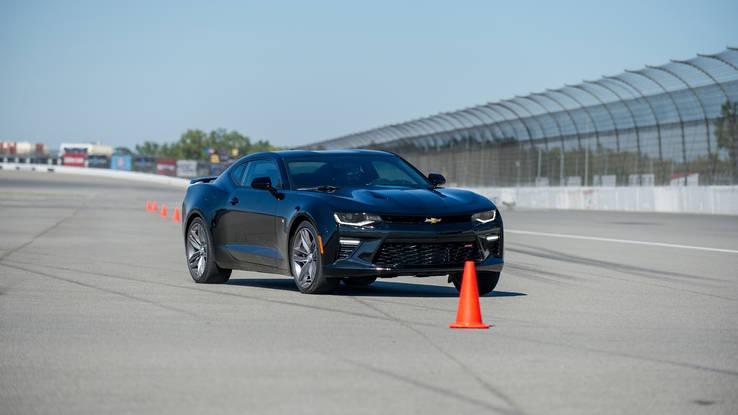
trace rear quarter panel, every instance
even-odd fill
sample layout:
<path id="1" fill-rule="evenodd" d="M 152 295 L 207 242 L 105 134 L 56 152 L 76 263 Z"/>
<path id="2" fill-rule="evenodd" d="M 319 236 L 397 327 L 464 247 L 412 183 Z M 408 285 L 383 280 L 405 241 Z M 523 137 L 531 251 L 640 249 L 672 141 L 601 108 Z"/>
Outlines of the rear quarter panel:
<path id="1" fill-rule="evenodd" d="M 193 184 L 188 187 L 183 202 L 182 211 L 185 219 L 183 222 L 183 232 L 185 232 L 187 225 L 194 215 L 200 215 L 209 226 L 212 233 L 212 225 L 217 213 L 223 206 L 227 198 L 229 193 L 219 181 L 215 181 L 208 183 L 197 183 Z"/>

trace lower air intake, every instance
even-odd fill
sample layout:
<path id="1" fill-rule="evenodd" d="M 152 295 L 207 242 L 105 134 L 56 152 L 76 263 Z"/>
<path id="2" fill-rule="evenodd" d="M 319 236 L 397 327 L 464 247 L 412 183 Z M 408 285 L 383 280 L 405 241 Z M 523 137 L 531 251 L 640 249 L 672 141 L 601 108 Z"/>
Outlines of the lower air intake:
<path id="1" fill-rule="evenodd" d="M 373 261 L 375 265 L 386 268 L 392 268 L 408 266 L 452 266 L 461 265 L 467 260 L 481 260 L 481 253 L 476 241 L 466 242 L 424 243 L 401 243 L 387 242 L 382 244 Z"/>

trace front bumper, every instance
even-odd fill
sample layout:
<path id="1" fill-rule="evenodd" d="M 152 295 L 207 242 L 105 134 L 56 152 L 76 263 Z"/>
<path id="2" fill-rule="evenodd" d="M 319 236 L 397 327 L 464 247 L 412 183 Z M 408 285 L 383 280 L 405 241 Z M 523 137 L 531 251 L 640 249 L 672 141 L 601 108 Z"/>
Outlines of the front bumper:
<path id="1" fill-rule="evenodd" d="M 435 276 L 461 272 L 464 266 L 463 254 L 449 255 L 448 248 L 441 248 L 440 254 L 425 262 L 419 261 L 408 263 L 385 263 L 378 264 L 378 255 L 384 245 L 393 247 L 405 244 L 448 247 L 475 244 L 478 255 L 473 258 L 477 271 L 486 271 L 501 272 L 504 264 L 503 253 L 504 236 L 502 224 L 499 220 L 489 224 L 479 225 L 470 223 L 437 225 L 419 224 L 398 224 L 388 225 L 377 228 L 360 228 L 341 226 L 327 242 L 323 268 L 324 275 L 331 278 L 362 277 L 376 277 L 385 278 L 401 276 Z M 402 258 L 402 255 L 394 255 L 393 258 Z M 352 242 L 350 246 L 345 245 L 347 241 Z M 451 257 L 456 259 L 446 262 Z M 433 251 L 434 255 L 440 251 Z M 427 254 L 424 259 L 428 260 Z"/>

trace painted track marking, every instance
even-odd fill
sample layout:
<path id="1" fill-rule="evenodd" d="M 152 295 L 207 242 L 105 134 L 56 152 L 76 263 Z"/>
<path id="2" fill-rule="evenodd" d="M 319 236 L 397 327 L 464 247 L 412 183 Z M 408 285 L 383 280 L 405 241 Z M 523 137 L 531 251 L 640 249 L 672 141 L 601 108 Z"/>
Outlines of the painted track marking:
<path id="1" fill-rule="evenodd" d="M 520 230 L 512 230 L 506 229 L 505 233 L 548 237 L 573 239 L 597 241 L 639 245 L 695 250 L 724 253 L 738 254 L 738 250 L 697 246 L 675 244 L 656 242 L 630 240 L 611 238 L 597 237 L 580 235 L 553 233 L 539 232 Z"/>

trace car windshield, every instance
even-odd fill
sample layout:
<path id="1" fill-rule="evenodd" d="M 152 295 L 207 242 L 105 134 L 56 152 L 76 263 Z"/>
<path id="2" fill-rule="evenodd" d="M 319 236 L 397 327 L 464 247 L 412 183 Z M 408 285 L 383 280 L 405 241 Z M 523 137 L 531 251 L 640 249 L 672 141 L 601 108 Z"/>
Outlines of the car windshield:
<path id="1" fill-rule="evenodd" d="M 333 156 L 287 159 L 286 164 L 292 182 L 296 189 L 315 188 L 323 186 L 344 187 L 382 187 L 405 188 L 425 188 L 429 186 L 427 179 L 405 161 L 397 157 L 374 155 L 348 155 L 346 156 Z"/>

